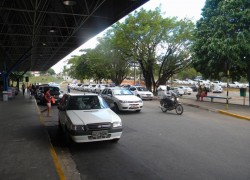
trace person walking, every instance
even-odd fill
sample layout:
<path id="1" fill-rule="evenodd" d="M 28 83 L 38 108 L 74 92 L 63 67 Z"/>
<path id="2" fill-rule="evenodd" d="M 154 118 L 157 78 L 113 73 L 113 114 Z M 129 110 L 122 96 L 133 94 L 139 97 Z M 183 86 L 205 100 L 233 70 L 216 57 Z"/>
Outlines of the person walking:
<path id="1" fill-rule="evenodd" d="M 47 108 L 41 111 L 41 113 L 46 112 L 47 110 L 47 115 L 48 117 L 52 115 L 50 115 L 51 105 L 51 98 L 52 100 L 50 93 L 50 89 L 48 89 L 45 94 L 44 96 L 46 103 Z"/>
<path id="2" fill-rule="evenodd" d="M 22 85 L 22 89 L 23 95 L 24 97 L 26 87 L 24 83 Z"/>
<path id="3" fill-rule="evenodd" d="M 196 99 L 198 101 L 199 101 L 202 93 L 202 88 L 200 84 L 197 90 Z"/>

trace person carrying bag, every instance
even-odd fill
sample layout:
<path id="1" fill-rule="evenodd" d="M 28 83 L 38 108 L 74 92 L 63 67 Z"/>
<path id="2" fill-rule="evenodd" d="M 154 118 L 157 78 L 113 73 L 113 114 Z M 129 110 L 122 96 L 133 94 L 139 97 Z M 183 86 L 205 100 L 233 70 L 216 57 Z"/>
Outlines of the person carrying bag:
<path id="1" fill-rule="evenodd" d="M 47 110 L 47 115 L 48 117 L 52 115 L 50 115 L 51 106 L 52 96 L 50 94 L 50 89 L 48 89 L 45 94 L 44 96 L 46 103 L 47 108 L 41 111 L 41 113 L 46 112 Z"/>

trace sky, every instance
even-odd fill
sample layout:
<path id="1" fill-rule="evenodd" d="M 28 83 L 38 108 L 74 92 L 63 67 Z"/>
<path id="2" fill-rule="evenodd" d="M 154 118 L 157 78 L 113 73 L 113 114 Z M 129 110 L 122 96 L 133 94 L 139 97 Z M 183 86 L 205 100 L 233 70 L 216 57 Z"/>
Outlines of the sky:
<path id="1" fill-rule="evenodd" d="M 206 0 L 150 0 L 138 9 L 143 8 L 147 10 L 155 10 L 155 8 L 160 6 L 161 10 L 164 14 L 161 16 L 166 17 L 172 17 L 176 16 L 180 19 L 188 18 L 194 21 L 194 22 L 198 20 L 201 16 L 201 10 L 204 6 Z M 62 72 L 63 66 L 67 65 L 67 61 L 74 55 L 80 55 L 80 54 L 79 50 L 89 48 L 95 48 L 95 47 L 97 43 L 97 37 L 101 37 L 103 34 L 104 31 L 100 33 L 88 41 L 68 55 L 52 67 L 55 71 L 57 73 L 58 73 Z"/>

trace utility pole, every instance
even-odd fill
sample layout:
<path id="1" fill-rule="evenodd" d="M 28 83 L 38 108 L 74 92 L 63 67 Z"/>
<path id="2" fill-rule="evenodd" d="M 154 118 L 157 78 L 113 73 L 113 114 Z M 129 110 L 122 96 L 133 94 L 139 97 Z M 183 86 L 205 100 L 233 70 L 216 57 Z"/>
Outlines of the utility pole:
<path id="1" fill-rule="evenodd" d="M 226 99 L 227 97 L 226 102 L 226 108 L 228 111 L 228 107 L 229 103 L 228 101 L 229 95 L 229 63 L 227 60 L 226 64 L 227 76 L 227 94 Z"/>
<path id="2" fill-rule="evenodd" d="M 134 86 L 136 83 L 136 75 L 135 64 L 135 60 L 134 62 Z"/>

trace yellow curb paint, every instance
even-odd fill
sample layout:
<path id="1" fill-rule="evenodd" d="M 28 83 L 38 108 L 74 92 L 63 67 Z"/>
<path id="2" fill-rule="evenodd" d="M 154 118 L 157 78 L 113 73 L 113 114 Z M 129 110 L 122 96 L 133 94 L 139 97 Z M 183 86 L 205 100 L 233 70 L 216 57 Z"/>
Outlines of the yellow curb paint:
<path id="1" fill-rule="evenodd" d="M 59 176 L 60 180 L 66 180 L 66 179 L 62 170 L 60 166 L 58 158 L 53 146 L 52 145 L 51 143 L 50 146 L 50 152 L 54 162 L 56 169 L 57 172 Z"/>
<path id="2" fill-rule="evenodd" d="M 241 116 L 236 114 L 230 113 L 227 112 L 222 110 L 218 110 L 219 113 L 224 114 L 238 118 L 248 120 L 250 121 L 250 117 Z"/>
<path id="3" fill-rule="evenodd" d="M 56 153 L 52 144 L 50 142 L 50 153 L 52 157 L 54 164 L 60 180 L 66 180 L 65 176 L 59 163 L 59 161 Z M 39 119 L 41 124 L 45 126 L 44 120 L 40 113 L 40 110 L 36 102 L 36 108 L 39 114 Z"/>

